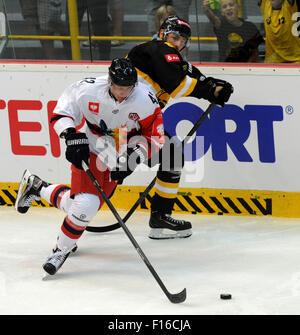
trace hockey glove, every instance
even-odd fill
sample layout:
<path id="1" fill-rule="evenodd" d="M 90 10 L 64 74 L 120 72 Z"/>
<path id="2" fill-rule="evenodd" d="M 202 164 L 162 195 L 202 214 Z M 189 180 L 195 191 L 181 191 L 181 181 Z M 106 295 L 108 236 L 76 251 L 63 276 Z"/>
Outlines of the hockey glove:
<path id="1" fill-rule="evenodd" d="M 143 146 L 137 145 L 133 147 L 127 147 L 127 149 L 123 154 L 118 157 L 117 161 L 117 165 L 116 169 L 111 171 L 111 179 L 116 180 L 120 183 L 134 171 L 137 166 L 138 165 L 147 159 L 147 154 L 146 150 Z"/>
<path id="2" fill-rule="evenodd" d="M 89 164 L 89 159 L 90 155 L 89 144 L 88 139 L 84 133 L 68 133 L 65 135 L 66 145 L 67 145 L 66 152 L 66 159 L 71 163 L 78 169 L 82 169 L 82 161 L 84 161 L 88 166 Z"/>
<path id="3" fill-rule="evenodd" d="M 213 93 L 211 100 L 211 102 L 213 102 L 224 107 L 224 105 L 229 99 L 234 90 L 233 91 L 233 87 L 230 83 L 223 80 L 210 77 L 209 77 L 206 79 L 210 81 L 208 82 L 211 83 L 211 89 L 210 89 Z M 215 90 L 217 86 L 221 86 L 222 88 L 219 92 L 217 98 L 215 95 Z"/>

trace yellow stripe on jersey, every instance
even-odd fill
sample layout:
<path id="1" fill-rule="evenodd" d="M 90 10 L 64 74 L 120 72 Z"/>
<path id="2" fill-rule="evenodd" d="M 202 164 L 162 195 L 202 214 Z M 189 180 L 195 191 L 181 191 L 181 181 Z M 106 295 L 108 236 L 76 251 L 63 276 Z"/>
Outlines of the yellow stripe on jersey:
<path id="1" fill-rule="evenodd" d="M 136 68 L 138 76 L 140 76 L 142 78 L 155 89 L 156 92 L 158 92 L 162 90 L 160 86 L 156 82 L 151 79 L 149 75 L 143 72 L 137 68 Z"/>
<path id="2" fill-rule="evenodd" d="M 185 77 L 176 89 L 170 94 L 172 98 L 176 98 L 188 96 L 194 89 L 196 85 L 197 81 L 195 78 L 192 78 L 188 76 L 185 76 Z"/>
<path id="3" fill-rule="evenodd" d="M 158 101 L 164 105 L 166 105 L 166 104 L 170 98 L 170 96 L 167 92 L 162 89 L 161 89 L 160 85 L 153 80 L 152 80 L 150 76 L 145 73 L 137 68 L 136 68 L 139 78 L 141 81 L 141 82 L 145 81 L 148 86 L 149 83 L 154 90 L 155 90 Z"/>
<path id="4" fill-rule="evenodd" d="M 182 95 L 183 97 L 188 96 L 189 96 L 194 89 L 197 83 L 197 79 L 193 78 L 192 77 L 192 82 L 190 86 L 186 92 Z"/>
<path id="5" fill-rule="evenodd" d="M 176 89 L 171 93 L 171 97 L 173 98 L 179 94 L 185 86 L 187 81 L 187 76 L 185 76 L 185 77 Z"/>
<path id="6" fill-rule="evenodd" d="M 174 49 L 177 50 L 171 43 L 167 42 L 165 42 L 165 44 Z"/>

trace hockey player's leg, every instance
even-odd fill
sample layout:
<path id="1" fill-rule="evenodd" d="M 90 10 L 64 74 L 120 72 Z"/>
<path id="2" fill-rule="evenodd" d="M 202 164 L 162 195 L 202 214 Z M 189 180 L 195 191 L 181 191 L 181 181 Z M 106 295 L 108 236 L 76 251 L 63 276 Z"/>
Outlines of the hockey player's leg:
<path id="1" fill-rule="evenodd" d="M 40 192 L 43 186 L 49 186 L 49 184 L 44 181 L 37 176 L 30 173 L 30 171 L 26 169 L 23 174 L 17 196 L 15 204 L 15 209 L 20 213 L 26 213 L 31 206 L 34 200 L 40 200 Z"/>
<path id="2" fill-rule="evenodd" d="M 170 171 L 158 171 L 155 186 L 155 194 L 152 199 L 151 204 L 151 214 L 149 224 L 151 229 L 149 235 L 150 238 L 155 239 L 160 239 L 183 238 L 188 237 L 192 235 L 192 227 L 190 222 L 183 220 L 178 220 L 171 217 L 171 215 L 176 197 L 180 179 L 180 172 Z"/>
<path id="3" fill-rule="evenodd" d="M 168 145 L 166 145 L 167 141 L 159 154 L 159 162 L 160 166 L 156 177 L 155 190 L 155 194 L 152 199 L 151 204 L 151 215 L 149 223 L 151 229 L 149 237 L 153 239 L 159 239 L 182 238 L 188 237 L 192 235 L 191 224 L 190 222 L 183 220 L 177 220 L 171 217 L 171 215 L 176 198 L 181 176 L 181 171 L 184 165 L 184 157 L 182 151 L 182 146 L 178 146 L 167 132 L 164 133 L 168 139 Z"/>
<path id="4" fill-rule="evenodd" d="M 64 220 L 58 235 L 57 244 L 43 265 L 43 268 L 48 274 L 53 275 L 57 272 L 69 256 L 70 252 L 77 248 L 77 244 L 76 243 L 83 233 L 87 225 L 97 213 L 100 203 L 99 197 L 93 194 L 84 193 L 80 193 L 75 195 L 74 199 L 68 211 L 68 213 Z"/>
<path id="5" fill-rule="evenodd" d="M 15 205 L 16 210 L 20 213 L 26 213 L 31 206 L 33 201 L 36 200 L 44 199 L 54 206 L 67 212 L 70 205 L 73 200 L 70 197 L 70 188 L 64 185 L 52 184 L 47 183 L 37 176 L 30 173 L 30 171 L 26 169 L 24 172 L 21 180 Z M 77 249 L 77 246 L 74 246 L 72 250 L 74 253 Z M 57 246 L 55 246 L 54 251 Z"/>

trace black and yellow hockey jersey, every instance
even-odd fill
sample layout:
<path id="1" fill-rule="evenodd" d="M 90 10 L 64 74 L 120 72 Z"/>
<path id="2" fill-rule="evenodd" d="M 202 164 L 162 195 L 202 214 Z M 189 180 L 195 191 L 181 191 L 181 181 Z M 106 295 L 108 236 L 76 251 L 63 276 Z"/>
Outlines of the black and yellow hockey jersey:
<path id="1" fill-rule="evenodd" d="M 169 43 L 159 40 L 153 40 L 148 42 L 142 43 L 134 47 L 127 56 L 136 68 L 139 76 L 139 80 L 143 81 L 152 86 L 162 107 L 166 104 L 170 97 L 175 98 L 190 96 L 206 99 L 213 102 L 214 86 L 211 78 L 207 78 L 195 67 L 183 60 L 181 54 Z"/>

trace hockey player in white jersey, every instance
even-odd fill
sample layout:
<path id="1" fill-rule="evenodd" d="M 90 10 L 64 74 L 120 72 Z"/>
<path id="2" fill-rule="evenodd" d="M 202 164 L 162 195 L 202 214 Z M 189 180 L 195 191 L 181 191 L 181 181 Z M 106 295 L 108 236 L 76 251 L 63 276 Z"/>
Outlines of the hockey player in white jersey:
<path id="1" fill-rule="evenodd" d="M 84 79 L 73 84 L 64 91 L 58 101 L 51 121 L 57 134 L 66 141 L 66 158 L 71 164 L 71 188 L 65 185 L 49 184 L 27 170 L 23 174 L 15 205 L 16 210 L 21 213 L 26 213 L 34 200 L 44 199 L 67 214 L 61 226 L 55 248 L 44 264 L 43 269 L 49 274 L 54 275 L 67 258 L 70 252 L 77 247 L 76 242 L 80 237 L 88 224 L 98 212 L 104 201 L 86 173 L 82 168 L 82 160 L 87 164 L 107 196 L 111 195 L 117 184 L 132 173 L 137 165 L 150 158 L 152 154 L 158 152 L 164 144 L 164 131 L 161 110 L 157 100 L 149 88 L 141 83 L 137 84 L 137 74 L 129 59 L 117 58 L 112 61 L 108 76 Z M 85 133 L 76 131 L 76 126 L 81 123 L 84 116 L 86 124 Z"/>

